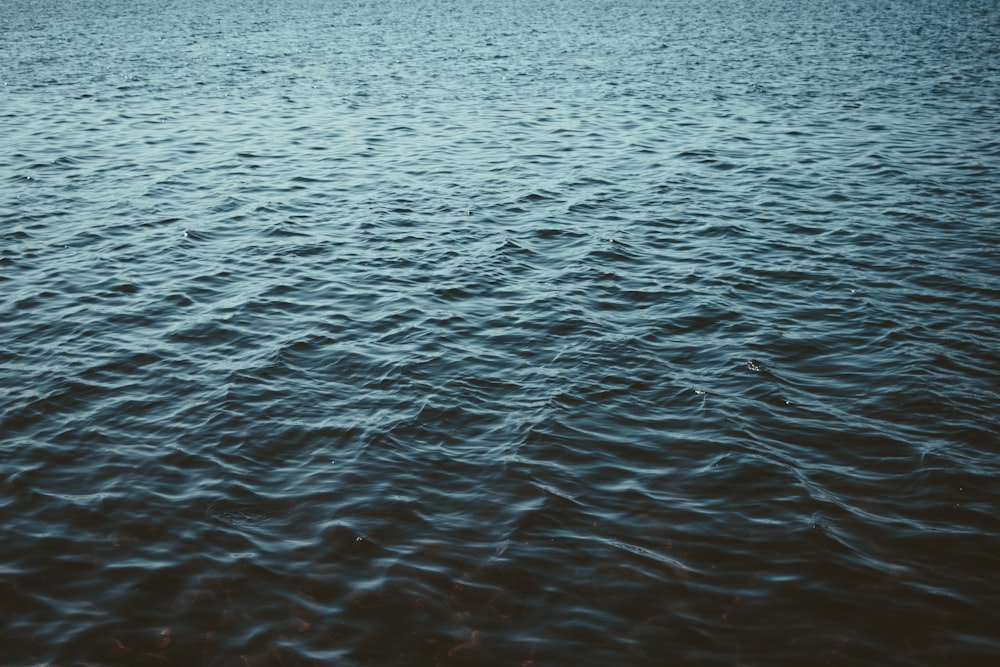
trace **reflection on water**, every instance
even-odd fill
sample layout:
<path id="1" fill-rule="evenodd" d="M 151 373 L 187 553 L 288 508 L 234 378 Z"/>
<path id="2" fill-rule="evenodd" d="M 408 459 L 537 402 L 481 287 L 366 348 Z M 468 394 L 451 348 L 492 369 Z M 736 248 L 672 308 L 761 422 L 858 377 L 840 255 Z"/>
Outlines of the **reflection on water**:
<path id="1" fill-rule="evenodd" d="M 436 2 L 67 2 L 14 0 L 0 20 L 7 58 L 0 61 L 0 385 L 0 503 L 5 517 L 0 559 L 0 664 L 273 665 L 789 664 L 971 665 L 996 655 L 1000 523 L 997 519 L 998 287 L 1000 11 L 993 2 L 692 2 L 688 0 Z"/>

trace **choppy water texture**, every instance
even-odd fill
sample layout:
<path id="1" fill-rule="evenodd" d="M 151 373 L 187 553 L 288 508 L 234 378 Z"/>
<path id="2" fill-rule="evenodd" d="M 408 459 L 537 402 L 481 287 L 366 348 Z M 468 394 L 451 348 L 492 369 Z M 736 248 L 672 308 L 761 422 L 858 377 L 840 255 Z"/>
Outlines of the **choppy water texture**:
<path id="1" fill-rule="evenodd" d="M 6 0 L 0 10 L 0 387 L 0 665 L 952 665 L 993 664 L 1000 652 L 999 406 L 1000 402 L 1000 5 L 991 1 L 571 0 L 421 1 Z"/>

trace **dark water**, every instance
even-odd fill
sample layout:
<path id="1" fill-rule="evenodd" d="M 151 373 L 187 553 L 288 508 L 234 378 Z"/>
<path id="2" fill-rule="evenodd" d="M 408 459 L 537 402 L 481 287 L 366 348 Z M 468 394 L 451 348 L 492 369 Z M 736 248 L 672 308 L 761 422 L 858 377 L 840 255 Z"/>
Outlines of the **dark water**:
<path id="1" fill-rule="evenodd" d="M 5 0 L 0 11 L 0 578 L 0 665 L 988 665 L 1000 655 L 1000 7 L 991 0 L 918 1 L 508 0 L 273 0 Z"/>

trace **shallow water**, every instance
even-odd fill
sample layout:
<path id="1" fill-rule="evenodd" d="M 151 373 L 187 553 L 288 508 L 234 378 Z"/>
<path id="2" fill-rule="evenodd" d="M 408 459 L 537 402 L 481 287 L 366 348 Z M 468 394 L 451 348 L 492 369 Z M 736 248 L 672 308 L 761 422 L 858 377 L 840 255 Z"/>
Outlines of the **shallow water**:
<path id="1" fill-rule="evenodd" d="M 612 665 L 990 664 L 1000 652 L 1000 520 L 998 514 L 1000 367 L 1000 7 L 995 2 L 598 0 L 461 2 L 8 0 L 0 14 L 0 385 L 6 388 L 0 410 L 0 665 Z"/>

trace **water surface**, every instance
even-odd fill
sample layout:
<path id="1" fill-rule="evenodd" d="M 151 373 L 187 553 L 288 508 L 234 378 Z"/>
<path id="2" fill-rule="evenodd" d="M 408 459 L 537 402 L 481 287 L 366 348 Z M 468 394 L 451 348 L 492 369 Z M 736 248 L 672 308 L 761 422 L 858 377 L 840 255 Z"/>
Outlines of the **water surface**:
<path id="1" fill-rule="evenodd" d="M 990 0 L 797 2 L 776 0 L 338 1 L 7 0 L 0 15 L 0 505 L 0 665 L 989 665 L 1000 653 L 1000 521 L 998 514 L 1000 367 L 1000 6 Z"/>

